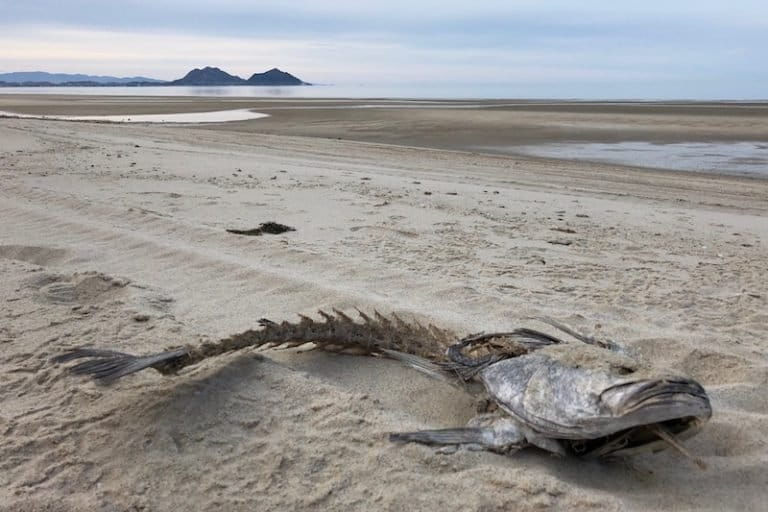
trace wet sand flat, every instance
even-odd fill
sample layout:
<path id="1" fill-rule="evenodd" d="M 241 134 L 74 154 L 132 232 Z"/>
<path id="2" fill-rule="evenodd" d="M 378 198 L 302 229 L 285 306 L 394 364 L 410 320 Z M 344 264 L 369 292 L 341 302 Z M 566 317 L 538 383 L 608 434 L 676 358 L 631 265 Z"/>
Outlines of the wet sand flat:
<path id="1" fill-rule="evenodd" d="M 759 106 L 701 112 L 683 105 L 675 113 L 623 112 L 542 106 L 484 108 L 306 108 L 306 101 L 273 105 L 202 100 L 192 103 L 201 110 L 255 109 L 271 118 L 212 126 L 129 125 L 0 118 L 0 393 L 0 510 L 344 510 L 534 510 L 763 509 L 765 492 L 768 424 L 768 325 L 767 308 L 768 180 L 653 170 L 462 151 L 458 139 L 474 143 L 500 125 L 525 119 L 531 135 L 545 122 L 593 122 L 592 129 L 609 138 L 606 122 L 672 139 L 684 126 L 723 139 L 756 136 L 765 120 Z M 476 403 L 454 389 L 383 360 L 296 350 L 238 353 L 210 359 L 171 378 L 145 371 L 107 388 L 67 374 L 49 359 L 69 348 L 85 345 L 142 353 L 215 339 L 252 328 L 262 316 L 277 321 L 332 308 L 390 311 L 455 330 L 458 335 L 536 325 L 531 316 L 551 316 L 587 333 L 618 340 L 656 369 L 671 368 L 700 380 L 713 398 L 714 418 L 686 447 L 710 466 L 705 472 L 670 452 L 607 463 L 555 458 L 532 448 L 510 457 L 462 450 L 447 456 L 428 447 L 391 445 L 387 432 L 463 425 L 476 411 Z M 65 98 L 0 98 L 0 109 L 68 114 L 158 113 L 144 98 L 133 105 L 92 98 L 79 111 Z M 247 230 L 269 221 L 287 224 L 297 231 L 252 237 L 228 233 L 226 229 Z M 447 121 L 466 114 L 480 126 L 476 131 Z M 407 140 L 392 126 L 420 133 Z"/>
<path id="2" fill-rule="evenodd" d="M 324 99 L 264 99 L 225 97 L 132 97 L 0 94 L 0 110 L 31 114 L 64 115 L 103 115 L 154 114 L 249 109 L 270 114 L 270 118 L 251 121 L 226 123 L 210 128 L 219 130 L 321 137 L 446 149 L 475 150 L 480 147 L 546 143 L 564 141 L 597 142 L 618 142 L 630 140 L 653 142 L 720 141 L 768 141 L 768 103 L 624 102 L 588 102 L 489 100 L 476 101 L 353 99 L 328 100 Z"/>

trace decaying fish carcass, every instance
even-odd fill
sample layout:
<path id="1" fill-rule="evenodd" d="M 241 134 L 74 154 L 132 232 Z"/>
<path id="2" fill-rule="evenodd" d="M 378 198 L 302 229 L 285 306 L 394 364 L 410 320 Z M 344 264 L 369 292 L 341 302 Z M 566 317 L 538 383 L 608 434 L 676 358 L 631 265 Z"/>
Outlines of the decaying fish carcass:
<path id="1" fill-rule="evenodd" d="M 56 363 L 86 358 L 71 368 L 72 373 L 90 375 L 104 384 L 149 367 L 168 375 L 213 356 L 250 347 L 294 347 L 310 343 L 324 350 L 389 357 L 470 392 L 476 382 L 498 408 L 496 412 L 475 417 L 467 427 L 392 434 L 392 441 L 447 445 L 467 445 L 504 453 L 532 445 L 557 454 L 599 458 L 630 455 L 645 451 L 657 451 L 670 446 L 687 455 L 680 442 L 698 432 L 712 414 L 707 394 L 700 384 L 686 377 L 654 374 L 641 367 L 615 344 L 583 336 L 554 321 L 545 321 L 569 335 L 575 341 L 565 341 L 540 331 L 524 328 L 506 332 L 470 336 L 459 340 L 449 331 L 402 320 L 395 315 L 387 317 L 377 314 L 372 317 L 361 313 L 358 322 L 338 310 L 330 315 L 321 311 L 323 322 L 304 316 L 296 323 L 260 320 L 261 328 L 195 347 L 182 347 L 151 355 L 137 356 L 113 351 L 85 348 L 72 350 L 55 358 Z"/>

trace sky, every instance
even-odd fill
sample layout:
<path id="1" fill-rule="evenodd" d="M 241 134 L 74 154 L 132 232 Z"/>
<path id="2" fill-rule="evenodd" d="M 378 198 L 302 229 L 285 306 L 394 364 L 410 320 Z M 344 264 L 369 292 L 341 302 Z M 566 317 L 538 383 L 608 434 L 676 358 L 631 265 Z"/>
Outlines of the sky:
<path id="1" fill-rule="evenodd" d="M 695 1 L 689 0 L 602 1 L 518 0 L 433 1 L 289 0 L 285 2 L 249 0 L 0 0 L 0 72 L 23 71 L 69 72 L 176 79 L 194 67 L 215 66 L 244 77 L 276 66 L 314 84 L 423 84 L 505 85 L 512 95 L 524 97 L 768 99 L 768 0 Z"/>

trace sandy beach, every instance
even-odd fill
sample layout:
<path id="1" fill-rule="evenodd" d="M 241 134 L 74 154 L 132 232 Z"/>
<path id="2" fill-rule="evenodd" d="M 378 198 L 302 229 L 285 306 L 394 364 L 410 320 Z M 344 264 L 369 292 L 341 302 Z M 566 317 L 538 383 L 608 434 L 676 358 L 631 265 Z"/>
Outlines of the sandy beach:
<path id="1" fill-rule="evenodd" d="M 401 103 L 320 100 L 168 99 L 1 95 L 0 110 L 34 114 L 105 115 L 249 109 L 271 115 L 265 119 L 201 125 L 120 124 L 0 118 L 0 392 L 0 511 L 235 510 L 764 510 L 768 480 L 768 273 L 768 180 L 479 152 L 475 147 L 571 140 L 604 141 L 768 141 L 768 108 L 763 104 L 599 104 L 483 102 Z M 621 342 L 649 364 L 689 374 L 706 386 L 715 414 L 702 433 L 685 444 L 710 467 L 705 472 L 670 451 L 611 463 L 556 458 L 531 448 L 510 457 L 462 450 L 448 456 L 426 446 L 390 444 L 387 432 L 461 426 L 476 412 L 472 398 L 387 360 L 295 350 L 246 351 L 211 359 L 169 378 L 148 370 L 107 387 L 70 375 L 49 360 L 64 350 L 85 345 L 141 353 L 214 339 L 255 327 L 259 318 L 290 319 L 322 309 L 394 312 L 464 333 L 540 325 L 529 317 L 550 316 L 583 331 Z M 252 237 L 229 234 L 226 229 L 250 229 L 270 220 L 297 228 L 293 233 Z"/>

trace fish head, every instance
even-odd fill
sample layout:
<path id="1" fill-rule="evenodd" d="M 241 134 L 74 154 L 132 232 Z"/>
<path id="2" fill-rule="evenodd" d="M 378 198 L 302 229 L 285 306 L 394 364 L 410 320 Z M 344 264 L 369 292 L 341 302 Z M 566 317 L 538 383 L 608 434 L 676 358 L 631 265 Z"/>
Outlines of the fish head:
<path id="1" fill-rule="evenodd" d="M 630 359 L 599 348 L 577 346 L 544 349 L 522 357 L 504 360 L 489 367 L 480 377 L 488 392 L 501 408 L 535 431 L 549 438 L 563 440 L 576 454 L 594 457 L 621 456 L 647 451 L 658 451 L 668 446 L 655 432 L 661 429 L 681 440 L 696 434 L 711 416 L 712 410 L 706 391 L 698 382 L 685 376 L 663 375 L 641 369 Z"/>

